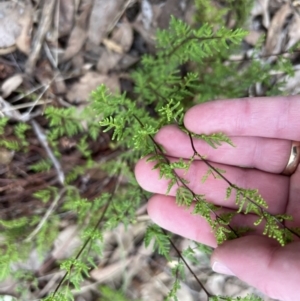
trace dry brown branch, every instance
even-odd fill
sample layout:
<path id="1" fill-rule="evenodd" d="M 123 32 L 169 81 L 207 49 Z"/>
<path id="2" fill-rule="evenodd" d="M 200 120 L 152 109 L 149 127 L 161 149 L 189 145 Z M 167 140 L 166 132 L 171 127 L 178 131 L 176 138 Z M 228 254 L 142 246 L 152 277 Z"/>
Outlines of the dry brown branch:
<path id="1" fill-rule="evenodd" d="M 31 75 L 32 74 L 40 53 L 45 37 L 50 28 L 52 22 L 55 4 L 57 0 L 45 0 L 43 4 L 43 8 L 40 21 L 39 27 L 34 39 L 33 46 L 32 44 L 31 52 L 26 63 L 25 70 L 26 73 Z"/>

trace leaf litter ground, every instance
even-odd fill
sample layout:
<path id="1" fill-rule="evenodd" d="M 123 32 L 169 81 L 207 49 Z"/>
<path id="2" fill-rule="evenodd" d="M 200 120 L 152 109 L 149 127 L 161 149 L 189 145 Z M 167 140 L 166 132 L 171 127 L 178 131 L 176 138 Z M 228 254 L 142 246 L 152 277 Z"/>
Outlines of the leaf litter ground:
<path id="1" fill-rule="evenodd" d="M 33 197 L 33 193 L 50 186 L 61 187 L 60 177 L 67 174 L 73 166 L 82 165 L 82 156 L 75 147 L 79 142 L 80 137 L 64 137 L 59 140 L 60 158 L 56 167 L 43 172 L 36 172 L 28 167 L 42 159 L 49 159 L 49 153 L 41 137 L 49 125 L 42 112 L 48 104 L 64 108 L 75 107 L 79 112 L 86 107 L 90 92 L 104 82 L 111 92 L 124 92 L 134 96 L 130 74 L 145 53 L 155 53 L 155 32 L 157 28 L 167 28 L 171 14 L 191 24 L 195 9 L 191 0 L 135 0 L 31 1 L 0 2 L 0 11 L 2 16 L 0 24 L 0 80 L 1 86 L 0 115 L 11 120 L 4 137 L 14 139 L 13 123 L 21 120 L 35 123 L 35 129 L 25 133 L 29 145 L 27 154 L 0 147 L 0 218 L 7 220 L 28 216 L 40 215 L 42 219 L 49 210 L 49 203 L 45 204 Z M 97 288 L 100 284 L 106 284 L 115 289 L 122 288 L 130 300 L 163 300 L 172 284 L 171 270 L 173 262 L 169 263 L 153 252 L 151 246 L 147 248 L 141 242 L 149 221 L 144 204 L 137 212 L 137 223 L 125 229 L 121 223 L 115 230 L 105 232 L 104 239 L 107 246 L 99 265 L 89 273 L 91 278 L 86 280 L 76 295 L 76 300 L 99 300 Z M 245 39 L 245 49 L 233 59 L 243 60 L 262 36 L 267 36 L 263 49 L 266 65 L 277 58 L 269 55 L 286 52 L 300 41 L 300 9 L 290 1 L 277 1 L 256 0 L 247 23 L 249 34 Z M 62 274 L 57 267 L 57 261 L 74 256 L 74 250 L 82 243 L 72 213 L 68 213 L 62 219 L 59 233 L 51 249 L 42 259 L 33 248 L 29 260 L 14 265 L 15 270 L 25 268 L 37 275 L 38 285 L 28 287 L 27 299 L 33 300 L 44 297 L 55 288 Z M 199 278 L 205 282 L 210 290 L 217 294 L 236 296 L 244 296 L 255 291 L 234 278 L 216 274 L 211 271 L 207 254 L 197 251 L 198 264 L 191 263 Z M 114 179 L 109 178 L 106 173 L 95 167 L 74 181 L 84 198 L 92 199 L 114 185 Z M 103 133 L 97 141 L 88 141 L 93 160 L 100 161 L 115 158 L 119 151 L 112 148 L 109 135 Z M 179 300 L 205 300 L 193 279 L 188 277 L 183 284 L 178 296 Z M 295 77 L 288 80 L 284 88 L 287 94 L 299 94 L 299 66 L 294 55 Z M 21 296 L 16 290 L 17 283 L 8 278 L 0 286 L 1 295 Z M 179 249 L 187 247 L 192 242 L 179 237 L 174 237 Z M 264 94 L 261 85 L 257 84 L 248 96 Z M 51 214 L 60 206 L 63 199 L 58 199 Z M 222 1 L 212 1 L 212 5 L 222 6 Z M 228 14 L 228 26 L 233 26 L 232 21 Z"/>

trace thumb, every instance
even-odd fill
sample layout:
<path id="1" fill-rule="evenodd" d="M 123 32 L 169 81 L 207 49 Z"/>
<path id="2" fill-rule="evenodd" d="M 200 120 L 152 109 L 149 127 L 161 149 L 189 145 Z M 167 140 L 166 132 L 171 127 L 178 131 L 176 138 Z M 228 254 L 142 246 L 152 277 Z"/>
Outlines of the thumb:
<path id="1" fill-rule="evenodd" d="M 255 236 L 247 236 L 234 240 L 225 242 L 224 244 L 216 248 L 211 258 L 212 268 L 216 272 L 233 275 L 253 286 L 271 298 L 279 299 L 285 301 L 299 301 L 300 269 L 300 241 L 291 243 L 284 247 L 282 247 L 275 241 L 265 237 Z"/>

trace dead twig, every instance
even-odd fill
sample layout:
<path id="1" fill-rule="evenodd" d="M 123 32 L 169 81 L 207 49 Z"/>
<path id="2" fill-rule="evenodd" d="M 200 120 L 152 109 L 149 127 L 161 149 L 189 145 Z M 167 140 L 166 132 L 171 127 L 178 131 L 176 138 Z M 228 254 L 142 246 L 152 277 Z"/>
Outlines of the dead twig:
<path id="1" fill-rule="evenodd" d="M 128 7 L 132 6 L 133 4 L 137 2 L 137 0 L 127 0 L 123 6 L 122 9 L 118 14 L 115 19 L 112 23 L 110 27 L 109 28 L 108 32 L 111 32 L 116 25 L 119 21 L 122 16 Z"/>
<path id="2" fill-rule="evenodd" d="M 41 15 L 39 27 L 34 39 L 33 46 L 32 44 L 31 52 L 26 63 L 25 70 L 26 74 L 32 74 L 37 61 L 46 35 L 50 28 L 52 22 L 55 4 L 56 4 L 56 0 L 45 0 L 43 6 L 42 15 Z"/>
<path id="3" fill-rule="evenodd" d="M 32 88 L 29 92 L 22 94 L 24 93 L 20 93 L 18 96 L 14 97 L 11 101 L 10 99 L 10 103 L 13 103 L 25 98 L 26 97 L 32 94 L 38 90 L 45 87 L 43 86 L 45 85 L 39 85 L 39 86 Z"/>
<path id="4" fill-rule="evenodd" d="M 3 109 L 2 112 L 6 112 L 20 109 L 25 108 L 26 108 L 39 105 L 44 105 L 50 103 L 52 103 L 52 100 L 47 100 L 43 101 L 37 102 L 36 101 L 34 102 L 26 103 L 13 106 L 9 107 Z"/>
<path id="5" fill-rule="evenodd" d="M 25 242 L 29 242 L 31 241 L 33 237 L 35 237 L 40 230 L 43 226 L 51 214 L 54 210 L 57 204 L 65 192 L 67 188 L 65 187 L 64 187 L 57 196 L 56 196 L 51 205 L 48 209 L 46 213 L 42 219 L 34 230 L 24 241 Z"/>
<path id="6" fill-rule="evenodd" d="M 12 105 L 6 101 L 1 97 L 0 98 L 0 117 L 5 117 L 5 116 L 11 119 L 13 119 L 19 121 L 23 119 L 23 116 L 18 112 L 20 111 L 16 111 Z"/>
<path id="7" fill-rule="evenodd" d="M 49 61 L 53 68 L 56 70 L 58 69 L 57 66 L 57 62 L 56 58 L 54 58 L 52 53 L 47 43 L 44 43 L 44 50 Z M 58 51 L 54 52 L 57 53 L 57 52 Z"/>
<path id="8" fill-rule="evenodd" d="M 26 120 L 30 119 L 28 117 L 34 108 L 40 101 L 42 97 L 46 92 L 49 88 L 51 83 L 53 80 L 53 78 L 50 83 L 48 85 L 44 86 L 44 88 L 40 95 L 37 98 L 33 104 L 27 111 L 28 112 L 24 113 L 22 119 Z"/>
<path id="9" fill-rule="evenodd" d="M 52 162 L 57 173 L 59 182 L 63 185 L 64 185 L 64 183 L 65 177 L 61 166 L 59 161 L 57 160 L 48 144 L 47 139 L 41 128 L 35 120 L 32 120 L 31 122 L 33 129 L 36 134 L 39 141 L 46 151 L 49 157 Z"/>

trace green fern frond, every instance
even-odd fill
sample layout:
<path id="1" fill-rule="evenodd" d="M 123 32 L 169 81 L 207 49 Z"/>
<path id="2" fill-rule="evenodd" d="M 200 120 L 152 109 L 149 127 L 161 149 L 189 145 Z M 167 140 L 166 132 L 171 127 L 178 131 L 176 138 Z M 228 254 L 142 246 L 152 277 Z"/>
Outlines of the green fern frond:
<path id="1" fill-rule="evenodd" d="M 194 198 L 193 199 L 193 194 L 189 189 L 184 186 L 181 186 L 177 188 L 176 193 L 176 204 L 180 206 L 185 206 L 188 208 L 190 207 L 192 203 Z"/>
<path id="2" fill-rule="evenodd" d="M 158 110 L 158 111 L 162 117 L 166 119 L 169 122 L 174 121 L 180 124 L 182 123 L 184 109 L 181 103 L 181 102 L 174 103 L 174 101 L 172 98 L 167 104 L 159 109 Z"/>
<path id="3" fill-rule="evenodd" d="M 37 191 L 33 194 L 34 197 L 41 200 L 42 202 L 46 203 L 52 198 L 56 198 L 58 194 L 58 188 L 54 186 L 49 186 L 48 188 Z"/>
<path id="4" fill-rule="evenodd" d="M 236 147 L 228 136 L 221 132 L 218 133 L 214 133 L 210 135 L 203 134 L 199 134 L 191 133 L 192 137 L 194 137 L 202 140 L 208 143 L 212 148 L 216 149 L 217 147 L 222 145 L 222 143 L 226 143 L 232 146 L 232 147 Z"/>
<path id="5" fill-rule="evenodd" d="M 250 294 L 245 297 L 231 297 L 219 296 L 215 296 L 209 297 L 209 301 L 263 301 L 263 299 L 262 298 L 252 294 Z"/>
<path id="6" fill-rule="evenodd" d="M 0 146 L 2 146 L 8 149 L 8 150 L 17 151 L 20 149 L 20 145 L 19 145 L 18 141 L 9 139 L 11 140 L 5 139 L 7 140 L 0 140 Z"/>
<path id="7" fill-rule="evenodd" d="M 89 145 L 87 141 L 88 137 L 86 135 L 82 137 L 79 141 L 80 142 L 76 144 L 76 148 L 79 150 L 83 157 L 85 157 L 87 159 L 91 157 L 91 152 L 89 148 Z"/>
<path id="8" fill-rule="evenodd" d="M 160 228 L 156 225 L 149 225 L 147 229 L 144 238 L 145 246 L 148 247 L 152 239 L 154 240 L 154 248 L 157 249 L 158 253 L 164 256 L 168 259 L 170 259 L 169 250 L 170 252 L 170 245 L 169 236 L 164 234 Z"/>
<path id="9" fill-rule="evenodd" d="M 178 296 L 177 298 L 177 294 L 179 290 L 181 287 L 181 281 L 177 278 L 176 278 L 170 290 L 165 299 L 165 301 L 171 301 L 171 300 L 175 301 L 179 301 Z"/>
<path id="10" fill-rule="evenodd" d="M 29 166 L 29 169 L 35 172 L 40 172 L 49 171 L 52 167 L 52 161 L 49 159 L 42 159 L 36 163 Z"/>
<path id="11" fill-rule="evenodd" d="M 64 135 L 71 137 L 79 133 L 83 132 L 83 127 L 81 123 L 81 119 L 77 112 L 75 107 L 63 108 L 57 108 L 52 106 L 48 106 L 45 111 L 45 115 L 49 122 L 50 127 L 54 127 L 56 131 L 51 130 L 51 138 L 56 139 Z"/>
<path id="12" fill-rule="evenodd" d="M 0 120 L 0 135 L 3 135 L 4 133 L 5 127 L 7 124 L 9 120 L 9 118 L 5 117 L 1 117 Z"/>

